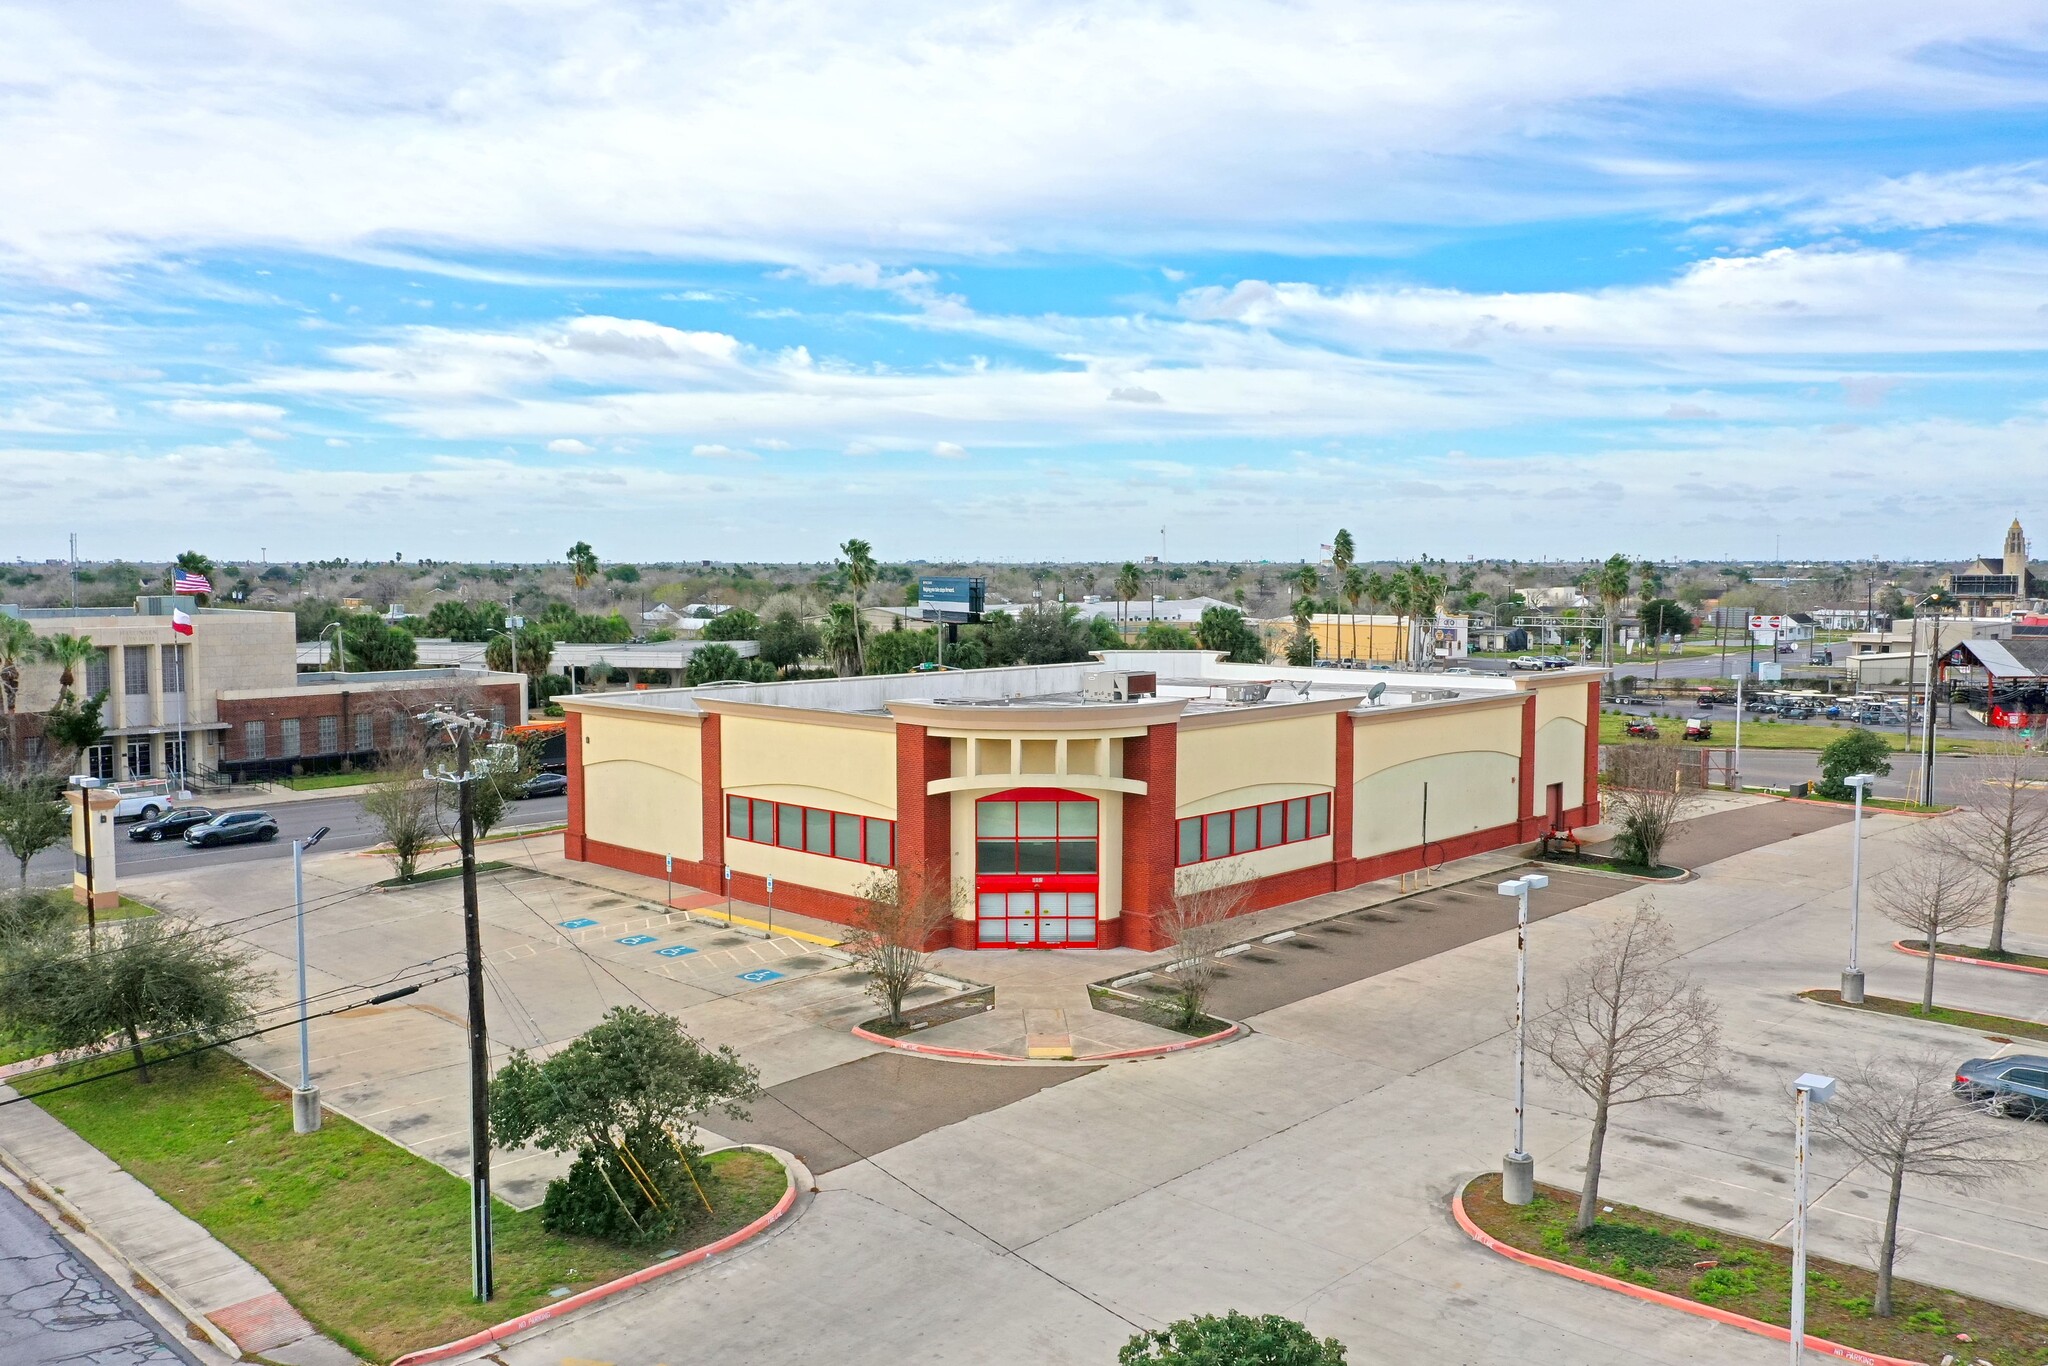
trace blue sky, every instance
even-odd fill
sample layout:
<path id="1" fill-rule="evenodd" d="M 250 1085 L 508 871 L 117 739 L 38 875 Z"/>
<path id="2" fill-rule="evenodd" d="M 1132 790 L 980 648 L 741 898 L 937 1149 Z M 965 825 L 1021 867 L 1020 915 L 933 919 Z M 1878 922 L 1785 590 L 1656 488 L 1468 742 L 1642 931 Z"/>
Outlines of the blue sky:
<path id="1" fill-rule="evenodd" d="M 1300 558 L 1347 524 L 1369 557 L 1558 556 L 1964 556 L 1996 547 L 2014 510 L 2048 527 L 2044 346 L 2048 341 L 2048 16 L 2037 3 L 1654 6 L 1612 3 L 859 4 L 508 1 L 447 11 L 377 1 L 310 12 L 249 1 L 13 7 L 0 25 L 0 486 L 0 556 L 121 555 L 551 558 L 580 538 L 611 559 L 820 558 L 852 534 L 893 558 L 1125 558 L 1167 546 L 1170 557 Z"/>

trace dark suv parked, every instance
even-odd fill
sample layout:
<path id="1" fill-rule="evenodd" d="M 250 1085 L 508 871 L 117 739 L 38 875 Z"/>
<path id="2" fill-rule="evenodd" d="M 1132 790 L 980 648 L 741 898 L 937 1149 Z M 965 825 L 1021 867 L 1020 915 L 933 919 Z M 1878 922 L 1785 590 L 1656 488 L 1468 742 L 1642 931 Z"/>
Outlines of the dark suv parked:
<path id="1" fill-rule="evenodd" d="M 2010 1055 L 1994 1059 L 1976 1058 L 1968 1060 L 1958 1068 L 1953 1083 L 1956 1091 L 1968 1099 L 1986 1102 L 1992 1109 L 2015 1118 L 2048 1117 L 2048 1057 L 2033 1055 Z"/>
<path id="2" fill-rule="evenodd" d="M 129 829 L 128 836 L 131 840 L 160 842 L 167 838 L 180 836 L 192 827 L 215 819 L 217 814 L 205 808 L 191 807 L 174 809 L 151 820 L 140 822 Z"/>
<path id="3" fill-rule="evenodd" d="M 193 826 L 184 833 L 187 845 L 202 848 L 234 843 L 273 840 L 279 833 L 279 827 L 269 814 L 261 811 L 244 811 L 223 814 L 205 823 Z"/>

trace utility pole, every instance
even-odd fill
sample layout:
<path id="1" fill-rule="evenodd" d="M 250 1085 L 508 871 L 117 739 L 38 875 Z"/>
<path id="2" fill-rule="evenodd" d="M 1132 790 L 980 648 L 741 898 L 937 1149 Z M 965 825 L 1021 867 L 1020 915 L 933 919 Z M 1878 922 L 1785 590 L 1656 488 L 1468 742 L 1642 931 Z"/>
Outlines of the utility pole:
<path id="1" fill-rule="evenodd" d="M 490 1196 L 489 1095 L 489 1051 L 485 1016 L 479 910 L 474 845 L 473 784 L 482 775 L 472 769 L 472 737 L 484 724 L 477 716 L 441 711 L 422 716 L 421 721 L 446 728 L 456 744 L 456 768 L 427 772 L 427 778 L 457 786 L 467 984 L 467 1018 L 470 1058 L 471 1133 L 471 1215 L 473 1296 L 480 1302 L 494 1298 L 494 1284 Z"/>

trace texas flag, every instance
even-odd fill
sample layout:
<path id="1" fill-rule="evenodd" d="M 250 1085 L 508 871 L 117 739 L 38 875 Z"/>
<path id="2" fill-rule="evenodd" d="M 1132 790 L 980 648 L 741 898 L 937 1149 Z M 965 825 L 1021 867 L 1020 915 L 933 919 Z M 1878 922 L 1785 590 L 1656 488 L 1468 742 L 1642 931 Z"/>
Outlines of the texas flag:
<path id="1" fill-rule="evenodd" d="M 187 636 L 194 635 L 193 619 L 181 610 L 174 609 L 172 616 L 172 628 L 175 633 Z"/>

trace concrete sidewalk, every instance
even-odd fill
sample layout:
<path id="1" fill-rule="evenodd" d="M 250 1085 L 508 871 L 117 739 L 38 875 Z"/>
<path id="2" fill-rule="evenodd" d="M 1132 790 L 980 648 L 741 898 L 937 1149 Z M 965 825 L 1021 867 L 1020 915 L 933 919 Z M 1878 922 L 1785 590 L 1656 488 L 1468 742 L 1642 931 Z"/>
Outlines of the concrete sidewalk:
<path id="1" fill-rule="evenodd" d="M 135 1275 L 158 1289 L 172 1305 L 229 1355 L 257 1354 L 289 1366 L 354 1366 L 358 1358 L 315 1330 L 257 1270 L 79 1136 L 33 1104 L 0 1106 L 0 1159 L 22 1179 L 53 1194 L 62 1210 L 117 1253 Z M 13 1090 L 0 1087 L 0 1098 L 13 1098 Z"/>

